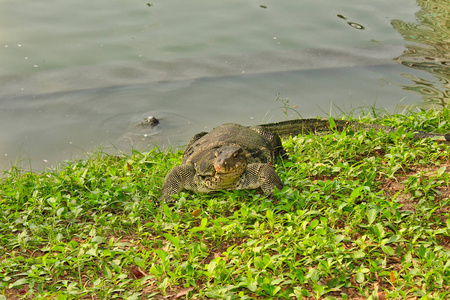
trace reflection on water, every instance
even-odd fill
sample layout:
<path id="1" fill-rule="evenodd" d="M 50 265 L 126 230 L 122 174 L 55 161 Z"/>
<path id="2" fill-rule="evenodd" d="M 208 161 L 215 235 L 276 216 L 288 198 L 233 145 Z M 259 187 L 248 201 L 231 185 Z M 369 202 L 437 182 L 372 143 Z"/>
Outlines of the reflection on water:
<path id="1" fill-rule="evenodd" d="M 436 77 L 438 81 L 434 80 L 433 78 L 427 79 L 408 74 L 403 75 L 412 80 L 415 84 L 404 86 L 404 89 L 419 93 L 423 98 L 425 107 L 443 107 L 448 105 L 450 96 L 450 20 L 448 16 L 450 15 L 450 2 L 438 0 L 416 0 L 422 9 L 415 14 L 419 23 L 411 23 L 395 20 L 391 22 L 394 28 L 408 41 L 421 44 L 409 44 L 403 54 L 395 59 L 400 63 L 408 67 L 426 71 Z"/>
<path id="2" fill-rule="evenodd" d="M 364 30 L 365 28 L 364 26 L 358 23 L 347 21 L 347 17 L 345 17 L 345 16 L 341 14 L 337 14 L 337 17 L 342 19 L 348 22 L 347 23 L 347 24 L 356 29 L 360 30 Z"/>

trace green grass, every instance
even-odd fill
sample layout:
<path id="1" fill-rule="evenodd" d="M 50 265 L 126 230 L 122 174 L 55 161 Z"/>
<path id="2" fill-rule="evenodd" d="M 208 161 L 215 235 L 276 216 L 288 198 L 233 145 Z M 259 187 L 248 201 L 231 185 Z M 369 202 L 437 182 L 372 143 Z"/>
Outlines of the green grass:
<path id="1" fill-rule="evenodd" d="M 147 153 L 134 152 L 130 157 L 119 157 L 97 154 L 84 161 L 69 162 L 58 170 L 34 174 L 12 168 L 5 173 L 0 182 L 0 299 L 304 299 L 450 299 L 450 259 L 449 176 L 450 164 L 449 145 L 429 140 L 413 140 L 410 134 L 360 131 L 294 137 L 283 142 L 290 158 L 279 162 L 276 168 L 286 187 L 276 193 L 278 201 L 270 201 L 257 191 L 233 191 L 207 195 L 181 193 L 175 206 L 154 207 L 153 201 L 158 198 L 164 177 L 171 167 L 180 163 L 182 152 L 161 152 L 155 149 Z M 449 110 L 374 118 L 365 117 L 363 121 L 427 131 L 450 132 Z"/>

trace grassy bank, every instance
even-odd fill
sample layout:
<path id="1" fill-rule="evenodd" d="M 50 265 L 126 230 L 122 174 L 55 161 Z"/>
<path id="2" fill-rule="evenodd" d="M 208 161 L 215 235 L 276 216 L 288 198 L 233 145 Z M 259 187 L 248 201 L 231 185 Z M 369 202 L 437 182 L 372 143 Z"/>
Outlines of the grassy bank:
<path id="1" fill-rule="evenodd" d="M 449 178 L 450 164 L 449 145 L 429 140 L 415 140 L 401 131 L 389 134 L 363 131 L 302 136 L 283 141 L 290 158 L 279 162 L 276 168 L 286 187 L 277 194 L 278 201 L 271 202 L 256 191 L 234 191 L 205 196 L 181 192 L 176 207 L 154 207 L 152 201 L 158 198 L 164 177 L 171 167 L 180 163 L 181 152 L 163 153 L 156 150 L 121 158 L 97 154 L 84 161 L 71 162 L 58 170 L 35 174 L 12 169 L 5 173 L 0 182 L 0 299 L 221 299 L 450 299 L 450 257 Z M 427 131 L 450 132 L 449 110 L 441 112 L 426 112 L 408 116 L 392 116 L 379 120 L 368 119 L 364 121 Z"/>

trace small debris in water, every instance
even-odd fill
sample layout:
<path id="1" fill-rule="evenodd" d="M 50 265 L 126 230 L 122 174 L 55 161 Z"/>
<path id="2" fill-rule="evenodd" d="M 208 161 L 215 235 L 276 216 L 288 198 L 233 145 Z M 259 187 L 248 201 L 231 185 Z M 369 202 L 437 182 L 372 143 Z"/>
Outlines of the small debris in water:
<path id="1" fill-rule="evenodd" d="M 357 23 L 351 22 L 347 22 L 349 25 L 356 29 L 363 30 L 366 28 L 362 25 Z"/>
<path id="2" fill-rule="evenodd" d="M 148 116 L 150 117 L 144 118 L 143 122 L 142 120 L 139 125 L 143 126 L 147 126 L 154 127 L 159 124 L 160 121 L 156 118 L 152 116 Z"/>

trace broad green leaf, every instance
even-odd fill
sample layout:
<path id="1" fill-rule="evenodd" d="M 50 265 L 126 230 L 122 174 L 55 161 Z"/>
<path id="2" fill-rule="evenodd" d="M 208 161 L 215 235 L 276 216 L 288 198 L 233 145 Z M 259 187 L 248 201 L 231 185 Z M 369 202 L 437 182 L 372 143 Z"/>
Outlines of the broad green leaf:
<path id="1" fill-rule="evenodd" d="M 281 289 L 281 287 L 277 286 L 276 286 L 273 291 L 272 294 L 272 296 L 276 295 Z"/>
<path id="2" fill-rule="evenodd" d="M 162 250 L 159 249 L 155 249 L 157 250 L 154 250 L 158 256 L 161 260 L 161 261 L 165 261 L 168 254 L 168 253 Z"/>
<path id="3" fill-rule="evenodd" d="M 439 176 L 441 176 L 446 170 L 446 166 L 442 166 L 442 167 L 438 169 L 437 174 Z"/>
<path id="4" fill-rule="evenodd" d="M 201 221 L 201 223 L 200 227 L 205 228 L 206 228 L 207 222 L 207 218 L 203 218 Z"/>
<path id="5" fill-rule="evenodd" d="M 388 246 L 383 246 L 381 247 L 384 253 L 390 256 L 392 256 L 394 253 L 394 249 Z"/>
<path id="6" fill-rule="evenodd" d="M 195 227 L 189 230 L 190 233 L 194 233 L 198 232 L 203 231 L 206 229 L 202 227 Z"/>
<path id="7" fill-rule="evenodd" d="M 278 285 L 284 281 L 285 281 L 285 278 L 277 278 L 279 279 L 275 279 L 270 282 L 270 284 L 274 285 Z"/>
<path id="8" fill-rule="evenodd" d="M 312 269 L 311 268 L 306 276 L 308 278 L 310 278 L 313 283 L 317 283 L 317 282 L 320 278 L 320 273 L 317 269 L 313 268 Z"/>
<path id="9" fill-rule="evenodd" d="M 262 249 L 262 247 L 260 246 L 256 246 L 258 247 L 253 247 L 253 252 L 258 253 L 260 253 Z"/>
<path id="10" fill-rule="evenodd" d="M 85 252 L 84 248 L 80 248 L 79 253 L 78 251 L 77 257 L 80 257 L 84 255 L 85 253 Z"/>
<path id="11" fill-rule="evenodd" d="M 360 196 L 362 191 L 364 188 L 364 186 L 360 186 L 358 187 L 351 192 L 353 193 L 351 193 L 349 198 L 352 200 L 355 199 Z"/>
<path id="12" fill-rule="evenodd" d="M 338 285 L 342 286 L 343 284 L 340 279 L 341 278 L 335 277 L 337 278 L 333 278 L 329 280 L 326 284 L 328 288 L 334 288 L 338 287 Z"/>
<path id="13" fill-rule="evenodd" d="M 365 279 L 365 277 L 363 273 L 362 272 L 358 272 L 355 274 L 355 278 L 358 283 L 363 283 Z"/>
<path id="14" fill-rule="evenodd" d="M 172 235 L 168 233 L 164 233 L 163 236 L 168 240 L 175 246 L 178 248 L 180 243 L 179 238 L 177 238 Z"/>
<path id="15" fill-rule="evenodd" d="M 354 252 L 352 256 L 353 256 L 354 259 L 357 259 L 365 257 L 366 253 L 365 252 L 360 250 L 361 251 L 358 251 Z"/>
<path id="16" fill-rule="evenodd" d="M 133 295 L 128 296 L 125 298 L 123 299 L 126 300 L 136 300 L 141 299 L 141 293 L 136 292 L 132 294 Z"/>
<path id="17" fill-rule="evenodd" d="M 406 262 L 411 262 L 412 260 L 412 256 L 411 251 L 408 251 L 403 257 L 403 258 L 405 261 Z"/>
<path id="18" fill-rule="evenodd" d="M 217 262 L 217 261 L 221 259 L 222 258 L 218 257 L 214 259 L 208 264 L 207 269 L 207 271 L 210 276 L 212 276 L 213 273 L 215 268 L 216 268 Z"/>
<path id="19" fill-rule="evenodd" d="M 58 294 L 56 300 L 64 300 L 68 299 L 68 295 L 64 294 Z M 2 300 L 1 296 L 0 295 L 0 300 Z"/>
<path id="20" fill-rule="evenodd" d="M 10 284 L 9 287 L 10 288 L 23 285 L 28 283 L 29 279 L 28 281 L 28 278 L 21 278 L 23 279 L 19 279 L 13 283 Z"/>
<path id="21" fill-rule="evenodd" d="M 134 257 L 134 263 L 138 266 L 142 268 L 145 268 L 145 260 L 140 257 L 136 257 L 138 256 Z"/>
<path id="22" fill-rule="evenodd" d="M 64 211 L 65 209 L 66 208 L 62 207 L 60 208 L 56 211 L 56 215 L 60 217 Z"/>
<path id="23" fill-rule="evenodd" d="M 97 249 L 93 248 L 89 249 L 87 252 L 86 250 L 86 254 L 96 257 L 97 255 Z"/>
<path id="24" fill-rule="evenodd" d="M 319 223 L 319 220 L 317 219 L 313 219 L 310 224 L 310 228 L 312 229 L 316 228 Z"/>
<path id="25" fill-rule="evenodd" d="M 98 285 L 101 283 L 101 279 L 99 278 L 97 279 L 93 282 L 93 286 L 97 286 Z"/>
<path id="26" fill-rule="evenodd" d="M 258 285 L 256 281 L 251 281 L 247 286 L 248 289 L 253 292 L 257 292 L 256 291 L 258 287 Z"/>
<path id="27" fill-rule="evenodd" d="M 106 243 L 107 241 L 107 239 L 101 236 L 94 236 L 91 240 L 92 243 Z"/>
<path id="28" fill-rule="evenodd" d="M 378 212 L 376 209 L 371 209 L 367 211 L 367 216 L 369 225 L 371 225 L 373 223 L 377 216 Z"/>
<path id="29" fill-rule="evenodd" d="M 373 226 L 372 228 L 376 236 L 380 239 L 382 239 L 385 235 L 385 230 L 383 226 L 379 223 L 378 223 L 374 225 Z"/>
<path id="30" fill-rule="evenodd" d="M 331 116 L 328 120 L 329 122 L 330 128 L 332 131 L 336 131 L 337 129 L 337 127 L 335 122 L 333 118 Z"/>
<path id="31" fill-rule="evenodd" d="M 334 241 L 336 244 L 340 242 L 345 239 L 345 235 L 337 235 L 334 237 Z"/>
<path id="32" fill-rule="evenodd" d="M 220 217 L 216 219 L 215 218 L 214 223 L 228 223 L 229 221 L 229 219 L 225 217 Z"/>
<path id="33" fill-rule="evenodd" d="M 55 204 L 57 200 L 55 198 L 51 197 L 47 199 L 47 202 L 50 206 L 55 207 Z"/>
<path id="34" fill-rule="evenodd" d="M 103 273 L 106 279 L 111 279 L 112 277 L 112 273 L 108 266 L 104 266 L 104 268 Z"/>

